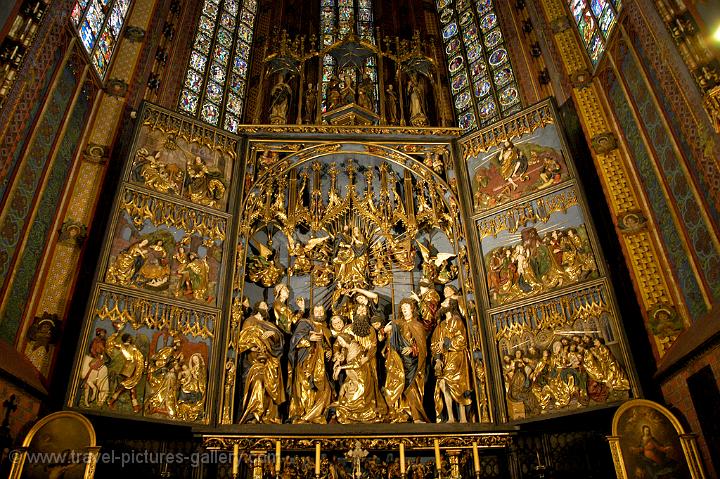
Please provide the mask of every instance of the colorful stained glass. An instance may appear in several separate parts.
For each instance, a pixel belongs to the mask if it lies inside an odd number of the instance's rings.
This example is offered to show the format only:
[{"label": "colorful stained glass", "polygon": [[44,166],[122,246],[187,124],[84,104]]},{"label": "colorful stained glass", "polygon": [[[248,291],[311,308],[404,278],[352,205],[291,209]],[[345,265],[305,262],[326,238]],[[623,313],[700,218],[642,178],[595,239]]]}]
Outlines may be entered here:
[{"label": "colorful stained glass", "polygon": [[252,38],[252,33],[253,33],[251,28],[243,24],[241,24],[238,29],[238,38],[239,38],[248,43],[250,43]]},{"label": "colorful stained glass", "polygon": [[241,16],[241,21],[245,24],[251,27],[252,27],[254,20],[254,14],[247,10],[243,10]]},{"label": "colorful stained glass", "polygon": [[502,40],[502,34],[499,28],[492,31],[485,36],[485,45],[488,50],[495,48]]},{"label": "colorful stained glass", "polygon": [[477,28],[475,24],[473,24],[464,29],[463,37],[466,44],[468,44],[474,42],[478,40],[477,32]]},{"label": "colorful stained glass", "polygon": [[484,33],[489,31],[494,28],[497,24],[497,17],[495,13],[490,13],[483,17],[480,21],[480,28]]},{"label": "colorful stained glass", "polygon": [[190,62],[190,66],[194,69],[200,72],[204,71],[207,62],[207,58],[198,52],[194,51],[191,54]]},{"label": "colorful stained glass", "polygon": [[453,22],[453,23],[448,24],[443,30],[443,37],[444,39],[448,39],[456,35],[457,33],[457,24]]},{"label": "colorful stained glass", "polygon": [[93,33],[87,21],[85,21],[82,25],[79,32],[82,43],[85,48],[88,52],[92,51],[93,45],[94,47],[96,37]]},{"label": "colorful stained glass", "polygon": [[595,17],[600,17],[604,9],[607,4],[607,0],[591,0],[591,9]]},{"label": "colorful stained glass", "polygon": [[223,46],[218,44],[215,48],[213,52],[214,60],[222,64],[223,65],[227,65],[229,59],[230,53],[228,49]]},{"label": "colorful stained glass", "polygon": [[438,0],[437,3],[438,10],[444,8],[451,3],[451,0]]},{"label": "colorful stained glass", "polygon": [[451,74],[455,73],[464,66],[464,60],[462,56],[461,55],[457,55],[449,62],[448,67],[449,70]]},{"label": "colorful stained glass", "polygon": [[492,86],[487,79],[482,79],[475,84],[474,92],[476,97],[481,98],[485,97],[491,92]]},{"label": "colorful stained glass", "polygon": [[473,19],[473,17],[472,12],[468,10],[469,11],[465,11],[460,17],[459,21],[460,25],[464,26],[471,23]]},{"label": "colorful stained glass", "polygon": [[488,61],[491,67],[496,67],[503,64],[507,61],[507,56],[508,56],[506,48],[499,48],[491,53],[488,59]]},{"label": "colorful stained glass", "polygon": [[257,11],[257,1],[255,0],[245,0],[244,5],[249,10],[256,15]]},{"label": "colorful stained glass", "polygon": [[466,88],[468,84],[468,78],[466,73],[463,71],[451,80],[451,88],[454,94]]},{"label": "colorful stained glass", "polygon": [[502,107],[506,107],[511,105],[518,101],[519,97],[518,90],[514,87],[509,87],[501,92],[498,96],[499,101]]},{"label": "colorful stained glass", "polygon": [[224,28],[220,28],[217,33],[217,40],[219,43],[227,48],[231,48],[233,40],[233,36],[231,32]]},{"label": "colorful stained glass", "polygon": [[455,98],[455,107],[457,111],[462,111],[466,109],[470,105],[471,99],[470,90],[465,90],[458,94]]},{"label": "colorful stained glass", "polygon": [[459,127],[465,130],[471,129],[476,127],[476,120],[475,115],[472,111],[468,111],[459,115]]},{"label": "colorful stained glass", "polygon": [[236,56],[233,67],[233,71],[238,74],[244,77],[247,73],[248,65],[246,61],[242,59],[238,56]]},{"label": "colorful stained glass", "polygon": [[220,114],[219,112],[219,108],[215,105],[211,103],[205,103],[203,106],[200,117],[203,120],[211,124],[216,125],[218,124]]},{"label": "colorful stained glass", "polygon": [[187,90],[183,90],[181,94],[180,103],[180,109],[186,112],[193,113],[197,110],[198,100],[198,96],[195,94]]},{"label": "colorful stained glass", "polygon": [[589,0],[589,5],[587,0],[566,0],[580,36],[586,48],[589,57],[594,67],[597,64],[605,51],[605,41],[610,34],[616,22],[618,14],[622,6],[620,0]]},{"label": "colorful stained glass", "polygon": [[219,83],[224,83],[225,79],[226,73],[225,67],[216,63],[210,66],[210,78],[215,81]]},{"label": "colorful stained glass", "polygon": [[82,17],[82,6],[78,3],[76,2],[71,13],[71,17],[72,21],[75,26],[78,26],[80,21]]},{"label": "colorful stained glass", "polygon": [[243,92],[244,88],[244,81],[242,76],[236,74],[232,74],[229,86],[231,92],[240,97],[242,97]]},{"label": "colorful stained glass", "polygon": [[453,15],[453,11],[450,9],[445,9],[440,15],[440,20],[442,24],[447,24],[451,20]]},{"label": "colorful stained glass", "polygon": [[492,2],[491,0],[477,0],[476,3],[476,7],[477,13],[480,17],[490,11],[493,7]]},{"label": "colorful stained glass", "polygon": [[237,0],[226,0],[223,6],[225,10],[232,14],[232,15],[236,15],[238,12],[238,8],[239,8]]},{"label": "colorful stained glass", "polygon": [[495,115],[496,111],[496,105],[494,99],[490,98],[481,103],[478,109],[480,117],[484,120],[490,118]]},{"label": "colorful stained glass", "polygon": [[480,61],[479,61],[471,65],[470,69],[472,77],[475,78],[479,77],[485,74],[487,68],[484,62]]},{"label": "colorful stained glass", "polygon": [[185,87],[195,92],[199,92],[202,85],[203,77],[192,70],[189,70],[185,80]]},{"label": "colorful stained glass", "polygon": [[214,103],[220,103],[222,100],[223,92],[223,88],[218,84],[214,82],[210,81],[207,86],[206,90],[206,98]]},{"label": "colorful stained glass", "polygon": [[473,45],[466,47],[466,50],[468,62],[474,62],[478,59],[482,57],[482,48],[479,43],[474,43]]},{"label": "colorful stained glass", "polygon": [[234,95],[229,95],[226,106],[229,111],[234,113],[238,116],[242,110],[242,100],[238,97]]},{"label": "colorful stained glass", "polygon": [[513,78],[513,74],[511,68],[505,67],[498,70],[493,73],[493,80],[495,84],[498,88],[502,87],[508,84]]},{"label": "colorful stained glass", "polygon": [[249,44],[242,42],[238,42],[236,50],[236,54],[241,58],[246,60],[249,58],[250,52],[250,48]]},{"label": "colorful stained glass", "polygon": [[460,40],[457,38],[453,38],[447,43],[446,48],[446,52],[449,56],[450,55],[458,51],[460,46]]},{"label": "colorful stained glass", "polygon": [[198,27],[201,30],[206,32],[210,34],[212,34],[212,33],[214,29],[214,20],[206,16],[201,16],[200,19]]},{"label": "colorful stained glass", "polygon": [[211,18],[215,18],[217,15],[219,10],[217,5],[209,0],[206,0],[203,6],[203,11],[202,9],[203,14],[204,14]]},{"label": "colorful stained glass", "polygon": [[237,117],[232,115],[228,114],[225,118],[223,127],[224,129],[233,133],[237,133],[239,128],[240,122]]},{"label": "colorful stained glass", "polygon": [[104,21],[104,17],[102,9],[96,0],[90,3],[90,7],[86,14],[86,21],[94,34],[97,35],[101,28]]},{"label": "colorful stained glass", "polygon": [[235,27],[236,20],[234,16],[225,10],[221,15],[220,20],[221,24],[225,27],[231,30],[233,30]]}]

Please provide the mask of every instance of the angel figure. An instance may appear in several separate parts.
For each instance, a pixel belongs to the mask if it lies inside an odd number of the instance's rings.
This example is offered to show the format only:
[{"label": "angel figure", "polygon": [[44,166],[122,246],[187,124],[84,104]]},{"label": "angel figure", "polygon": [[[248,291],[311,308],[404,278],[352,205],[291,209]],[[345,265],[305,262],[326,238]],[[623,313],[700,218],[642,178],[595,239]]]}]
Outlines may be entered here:
[{"label": "angel figure", "polygon": [[426,244],[418,243],[423,260],[422,269],[423,277],[434,283],[446,284],[454,279],[457,275],[457,267],[449,261],[457,255],[453,253],[441,253],[428,241]]},{"label": "angel figure", "polygon": [[311,260],[313,251],[315,247],[321,245],[330,238],[328,236],[309,239],[304,245],[300,240],[295,240],[293,236],[289,234],[288,239],[288,248],[290,256],[295,256],[295,262],[288,272],[288,276],[301,276],[309,274],[311,272],[313,265]]},{"label": "angel figure", "polygon": [[269,245],[265,245],[257,242],[256,246],[259,251],[258,255],[248,254],[247,267],[249,280],[266,288],[274,286],[282,276],[283,270],[280,265],[276,252]]}]

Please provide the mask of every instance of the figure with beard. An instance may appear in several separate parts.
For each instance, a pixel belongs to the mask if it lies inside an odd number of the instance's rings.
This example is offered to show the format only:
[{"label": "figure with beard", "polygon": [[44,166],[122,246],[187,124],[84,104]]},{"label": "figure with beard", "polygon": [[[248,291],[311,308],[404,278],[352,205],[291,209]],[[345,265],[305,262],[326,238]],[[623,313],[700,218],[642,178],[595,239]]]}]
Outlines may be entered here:
[{"label": "figure with beard", "polygon": [[260,301],[255,308],[255,313],[245,320],[237,339],[237,354],[246,353],[244,360],[245,370],[243,376],[244,387],[242,400],[243,414],[239,422],[244,423],[251,422],[280,424],[278,406],[285,401],[285,393],[280,359],[283,353],[284,339],[282,331],[275,325],[268,320],[268,308],[266,303]]},{"label": "figure with beard", "polygon": [[289,376],[288,380],[291,400],[289,414],[290,420],[294,423],[309,423],[322,424],[326,423],[326,412],[332,400],[332,387],[326,374],[325,361],[330,359],[332,352],[330,342],[331,333],[325,324],[325,312],[322,305],[314,305],[311,318],[303,318],[298,322],[290,341],[289,358]]},{"label": "figure with beard", "polygon": [[400,303],[401,316],[385,326],[384,330],[388,337],[386,362],[387,376],[384,391],[386,402],[390,410],[392,422],[404,422],[410,419],[415,422],[429,422],[423,407],[423,400],[425,381],[425,366],[427,353],[425,329],[417,319],[414,300],[405,297]]},{"label": "figure with beard", "polygon": [[412,297],[417,301],[419,309],[421,321],[427,333],[431,332],[435,326],[436,320],[436,316],[440,303],[440,296],[434,287],[433,283],[424,277],[419,283],[420,289],[420,294],[413,292]]}]

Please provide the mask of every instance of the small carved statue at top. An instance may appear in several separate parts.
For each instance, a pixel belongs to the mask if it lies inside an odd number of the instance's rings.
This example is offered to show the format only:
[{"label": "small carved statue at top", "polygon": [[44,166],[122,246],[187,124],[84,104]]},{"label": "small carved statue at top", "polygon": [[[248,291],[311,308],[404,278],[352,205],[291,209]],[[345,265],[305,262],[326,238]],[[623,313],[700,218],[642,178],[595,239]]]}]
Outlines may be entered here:
[{"label": "small carved statue at top", "polygon": [[304,119],[305,123],[310,124],[314,123],[315,119],[316,112],[317,106],[317,91],[312,83],[307,83],[307,89],[305,95],[305,114]]},{"label": "small carved statue at top", "polygon": [[425,93],[422,81],[417,74],[412,74],[410,78],[408,85],[409,108],[410,116],[410,122],[412,126],[427,126],[428,122],[424,106],[425,102]]},{"label": "small carved statue at top", "polygon": [[291,86],[286,82],[284,74],[279,74],[276,82],[271,91],[270,118],[270,124],[287,124],[288,108],[290,104],[292,96]]},{"label": "small carved statue at top", "polygon": [[386,90],[385,94],[387,122],[391,125],[396,125],[398,122],[398,98],[397,93],[394,89],[393,84],[390,84]]}]

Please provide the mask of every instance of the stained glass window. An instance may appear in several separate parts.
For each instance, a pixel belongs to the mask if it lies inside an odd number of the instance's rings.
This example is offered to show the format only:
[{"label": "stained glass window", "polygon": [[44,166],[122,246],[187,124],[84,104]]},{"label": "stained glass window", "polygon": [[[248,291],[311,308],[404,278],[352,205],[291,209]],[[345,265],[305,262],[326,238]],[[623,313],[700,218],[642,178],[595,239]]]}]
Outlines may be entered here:
[{"label": "stained glass window", "polygon": [[243,111],[254,25],[257,9],[257,0],[204,0],[186,75],[180,95],[178,108],[182,112],[197,117],[206,122],[232,132],[237,132]]},{"label": "stained glass window", "polygon": [[131,0],[76,0],[71,13],[71,22],[79,35],[82,46],[89,56],[93,67],[101,78],[105,78],[113,55],[119,41],[120,33],[129,11]]},{"label": "stained glass window", "polygon": [[453,102],[459,126],[467,131],[486,125],[521,109],[520,97],[516,81],[492,0],[437,0],[436,4],[441,24],[441,31],[445,49]]},{"label": "stained glass window", "polygon": [[[326,47],[331,45],[353,31],[353,19],[356,34],[365,42],[375,44],[374,29],[374,21],[372,9],[372,0],[321,0],[321,16],[320,20],[322,35],[322,46]],[[326,101],[328,84],[333,75],[351,74],[357,86],[362,82],[364,74],[369,76],[375,86],[375,108],[378,109],[379,92],[376,58],[367,58],[362,72],[354,72],[350,69],[339,72],[334,58],[330,55],[326,55],[323,59],[322,108],[325,112],[328,106]]]},{"label": "stained glass window", "polygon": [[605,51],[607,39],[617,21],[618,15],[622,7],[621,0],[566,0],[583,44],[593,65],[597,64]]}]

